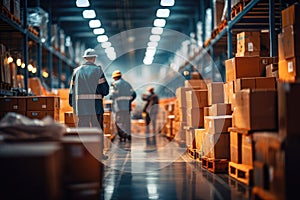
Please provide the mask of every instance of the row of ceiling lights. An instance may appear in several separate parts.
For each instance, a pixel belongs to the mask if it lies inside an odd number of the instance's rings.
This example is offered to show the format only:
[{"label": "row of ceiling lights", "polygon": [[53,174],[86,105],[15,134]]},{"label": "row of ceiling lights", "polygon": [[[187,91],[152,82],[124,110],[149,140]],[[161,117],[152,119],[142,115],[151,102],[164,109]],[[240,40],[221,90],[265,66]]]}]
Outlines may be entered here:
[{"label": "row of ceiling lights", "polygon": [[[100,44],[101,42],[101,47],[105,49],[105,52],[107,56],[110,60],[115,60],[116,58],[116,53],[114,47],[113,48],[111,42],[108,41],[108,36],[103,33],[105,33],[105,29],[101,27],[101,21],[97,19],[96,18],[96,14],[95,10],[89,9],[82,11],[83,18],[88,19],[90,19],[89,23],[89,27],[92,29],[94,34],[97,35],[97,40]],[[76,0],[76,6],[79,7],[85,7],[85,8],[90,6],[90,4],[88,0]]]},{"label": "row of ceiling lights", "polygon": [[[170,9],[166,8],[161,8],[156,11],[156,17],[157,17],[153,22],[153,26],[154,26],[151,30],[151,34],[149,38],[150,41],[147,44],[147,46],[144,59],[143,58],[143,62],[145,65],[149,65],[152,64],[157,47],[159,42],[161,38],[161,34],[163,33],[163,26],[164,28],[166,24],[166,20],[165,18],[169,17],[170,13]],[[163,7],[171,7],[175,5],[175,0],[161,0],[159,4]]]}]

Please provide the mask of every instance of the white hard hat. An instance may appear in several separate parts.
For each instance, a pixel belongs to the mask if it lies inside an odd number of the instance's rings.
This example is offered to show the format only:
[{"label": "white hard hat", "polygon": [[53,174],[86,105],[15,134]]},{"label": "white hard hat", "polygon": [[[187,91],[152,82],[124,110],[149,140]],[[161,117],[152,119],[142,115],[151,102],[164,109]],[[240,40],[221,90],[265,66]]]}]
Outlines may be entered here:
[{"label": "white hard hat", "polygon": [[90,57],[97,57],[96,51],[94,49],[88,48],[90,49],[85,50],[83,57],[85,58]]}]

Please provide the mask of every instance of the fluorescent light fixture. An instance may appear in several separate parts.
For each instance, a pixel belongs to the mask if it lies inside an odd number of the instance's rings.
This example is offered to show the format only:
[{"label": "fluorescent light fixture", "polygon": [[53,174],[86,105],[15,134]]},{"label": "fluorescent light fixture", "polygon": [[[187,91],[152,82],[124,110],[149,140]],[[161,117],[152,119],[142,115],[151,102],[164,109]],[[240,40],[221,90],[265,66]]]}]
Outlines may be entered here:
[{"label": "fluorescent light fixture", "polygon": [[33,67],[32,64],[29,64],[27,67],[28,71],[32,71]]},{"label": "fluorescent light fixture", "polygon": [[154,57],[154,56],[156,52],[156,50],[152,51],[146,51],[145,54],[146,57]]},{"label": "fluorescent light fixture", "polygon": [[109,41],[108,40],[108,37],[105,35],[101,35],[97,37],[97,41],[100,43]]},{"label": "fluorescent light fixture", "polygon": [[105,49],[105,53],[108,54],[116,52],[115,51],[113,47],[109,47]]},{"label": "fluorescent light fixture", "polygon": [[7,64],[9,64],[13,62],[14,61],[12,57],[10,55],[7,59]]},{"label": "fluorescent light fixture", "polygon": [[149,38],[150,41],[152,42],[156,42],[160,41],[160,37],[161,39],[160,35],[151,35]]},{"label": "fluorescent light fixture", "polygon": [[37,68],[35,67],[33,68],[32,68],[31,72],[34,73],[38,72],[37,71]]},{"label": "fluorescent light fixture", "polygon": [[116,59],[116,52],[111,52],[107,54],[107,57],[112,61]]},{"label": "fluorescent light fixture", "polygon": [[153,26],[160,27],[164,27],[166,23],[166,20],[164,19],[155,19],[153,24],[155,25]]},{"label": "fluorescent light fixture", "polygon": [[111,46],[111,42],[104,42],[102,43],[101,44],[102,49],[103,48],[107,48]]},{"label": "fluorescent light fixture", "polygon": [[93,32],[95,35],[104,34],[105,32],[106,31],[102,28],[97,28],[93,30]]},{"label": "fluorescent light fixture", "polygon": [[94,10],[85,10],[82,12],[83,18],[89,19],[92,19],[96,17],[96,14]]},{"label": "fluorescent light fixture", "polygon": [[21,66],[22,69],[24,69],[26,65],[24,64],[26,63],[22,63]]},{"label": "fluorescent light fixture", "polygon": [[21,66],[22,64],[21,59],[20,58],[16,60],[16,62],[17,66]]},{"label": "fluorescent light fixture", "polygon": [[155,34],[159,35],[163,33],[163,28],[159,27],[154,27],[151,29],[151,33],[154,34]]},{"label": "fluorescent light fixture", "polygon": [[153,57],[146,57],[143,59],[143,63],[146,65],[148,65],[152,64],[153,60]]},{"label": "fluorescent light fixture", "polygon": [[175,0],[161,0],[160,5],[163,6],[174,6],[175,2]]},{"label": "fluorescent light fixture", "polygon": [[165,18],[169,17],[170,13],[170,10],[168,9],[158,9],[156,13],[156,16],[160,18]]},{"label": "fluorescent light fixture", "polygon": [[153,42],[149,42],[148,41],[147,46],[150,47],[156,48],[158,46],[158,42],[152,41]]},{"label": "fluorescent light fixture", "polygon": [[89,27],[92,28],[98,28],[102,25],[101,24],[100,20],[90,20],[89,23]]},{"label": "fluorescent light fixture", "polygon": [[86,7],[90,6],[90,4],[88,0],[76,0],[76,6],[79,7]]}]

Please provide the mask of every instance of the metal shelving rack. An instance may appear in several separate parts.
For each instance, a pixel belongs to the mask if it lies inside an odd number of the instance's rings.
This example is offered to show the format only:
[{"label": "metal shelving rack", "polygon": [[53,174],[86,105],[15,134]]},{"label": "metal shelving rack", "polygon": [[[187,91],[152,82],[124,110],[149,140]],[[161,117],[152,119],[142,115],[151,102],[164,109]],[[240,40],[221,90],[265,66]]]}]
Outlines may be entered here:
[{"label": "metal shelving rack", "polygon": [[[23,12],[23,17],[22,15],[23,20],[21,25],[17,23],[11,19],[7,16],[1,13],[0,16],[0,28],[6,30],[1,34],[12,34],[10,39],[12,44],[7,47],[9,48],[13,48],[17,47],[22,54],[24,65],[28,66],[29,62],[28,47],[28,42],[32,41],[37,44],[37,61],[36,59],[37,65],[37,76],[42,80],[42,57],[45,55],[42,55],[42,49],[45,49],[48,53],[48,63],[47,67],[49,71],[50,79],[50,83],[49,87],[52,88],[52,82],[51,75],[53,66],[52,65],[52,57],[55,56],[58,60],[58,77],[62,76],[61,75],[62,71],[62,65],[63,63],[68,66],[72,68],[76,67],[77,65],[74,60],[69,59],[64,55],[54,49],[51,45],[50,38],[51,40],[51,25],[49,22],[50,30],[48,26],[49,41],[45,43],[42,42],[39,37],[38,37],[29,31],[27,20],[27,12]],[[25,89],[28,93],[28,71],[25,67],[26,70],[23,70]],[[6,90],[0,89],[0,96],[11,96],[15,94],[10,91]],[[22,7],[24,11],[27,11],[27,0],[22,0]],[[70,71],[66,69],[66,74],[70,73]],[[60,86],[61,80],[59,77],[59,84]],[[68,84],[66,79],[65,85]],[[17,36],[17,38],[14,37]]]},{"label": "metal shelving rack", "polygon": [[[277,35],[276,31],[279,32],[281,27],[280,26],[280,12],[281,0],[251,0],[243,9],[240,13],[239,13],[231,20],[231,9],[227,9],[227,23],[226,27],[219,32],[215,38],[211,39],[210,43],[206,47],[201,49],[199,53],[192,59],[196,60],[200,60],[205,58],[203,57],[208,54],[214,59],[217,54],[216,52],[221,50],[226,51],[227,55],[227,59],[233,58],[233,45],[236,41],[236,33],[244,31],[267,30],[269,31],[270,39],[270,57],[277,57]],[[227,8],[231,8],[231,0],[227,0]],[[205,20],[203,20],[203,27],[205,27]],[[211,79],[214,80],[213,71]],[[212,19],[212,27],[214,27],[214,23]],[[214,69],[214,66],[211,66],[212,70]],[[211,1],[211,5],[213,5],[213,1]],[[225,76],[223,73],[223,77]]]}]

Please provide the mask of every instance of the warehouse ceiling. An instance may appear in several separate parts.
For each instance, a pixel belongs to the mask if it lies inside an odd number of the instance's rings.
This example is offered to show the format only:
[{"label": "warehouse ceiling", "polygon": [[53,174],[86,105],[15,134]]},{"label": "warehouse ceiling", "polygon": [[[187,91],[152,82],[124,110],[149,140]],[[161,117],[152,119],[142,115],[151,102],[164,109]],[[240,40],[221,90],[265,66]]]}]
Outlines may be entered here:
[{"label": "warehouse ceiling", "polygon": [[[102,0],[89,0],[90,6],[85,8],[76,6],[76,0],[64,0],[60,1],[40,0],[36,1],[28,1],[29,7],[38,5],[52,15],[52,23],[57,23],[64,30],[65,34],[71,36],[72,40],[84,43],[86,47],[94,48],[98,45],[97,36],[89,26],[89,19],[84,19],[82,13],[84,9],[93,9],[96,13],[96,19],[101,20],[101,28],[104,28],[105,32],[109,39],[116,40],[111,42],[117,53],[117,57],[116,61],[119,60],[122,65],[134,66],[142,64],[146,49],[140,47],[146,48],[151,34],[151,29],[156,18],[156,11],[160,8],[170,8],[170,16],[166,18],[166,24],[164,28],[172,30],[183,34],[189,36],[191,32],[195,32],[197,21],[201,20],[199,12],[200,10],[200,0],[176,0],[174,6],[170,7],[162,7],[159,0],[110,0],[106,1]],[[172,45],[172,49],[175,49],[174,44],[178,49],[182,44],[176,41],[176,34],[172,35],[172,31],[164,31],[159,42],[157,49],[164,49],[164,46]],[[169,59],[173,56],[172,52],[157,50],[154,58],[153,63],[168,63]],[[126,39],[127,41],[124,43],[126,47],[130,42],[135,43],[144,43],[138,45],[139,49],[122,50],[123,55],[118,55],[119,44],[113,44],[120,40],[117,38],[121,38],[123,43]],[[138,31],[131,31],[131,34],[127,34],[128,30],[146,28],[144,32]],[[207,0],[204,6],[209,7],[210,0]],[[104,48],[102,52],[104,56]]]}]

